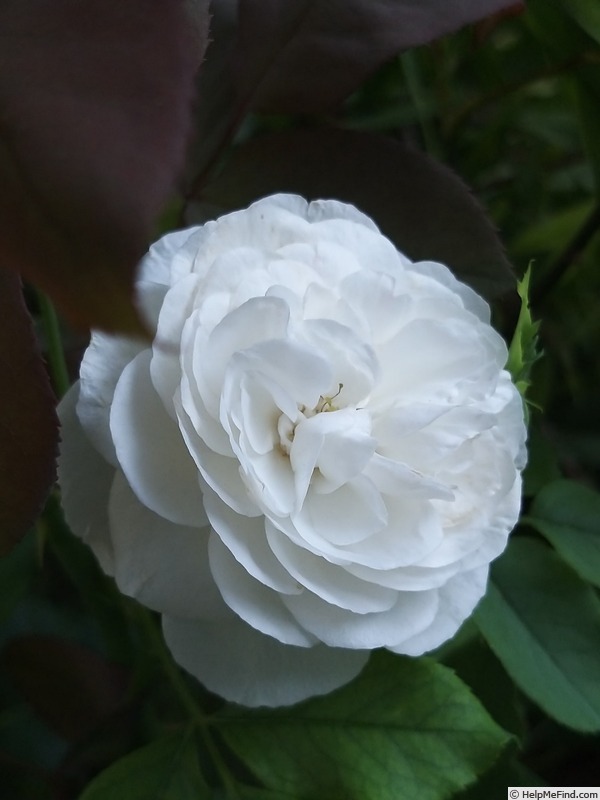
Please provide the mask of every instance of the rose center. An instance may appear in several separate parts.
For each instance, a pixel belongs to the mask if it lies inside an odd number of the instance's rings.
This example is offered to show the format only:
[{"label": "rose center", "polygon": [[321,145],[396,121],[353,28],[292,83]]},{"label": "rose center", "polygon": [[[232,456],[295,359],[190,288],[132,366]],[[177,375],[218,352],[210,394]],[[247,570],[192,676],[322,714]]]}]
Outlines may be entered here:
[{"label": "rose center", "polygon": [[343,384],[339,383],[337,392],[331,396],[320,396],[319,400],[314,408],[310,409],[303,405],[298,406],[299,413],[299,417],[294,423],[286,414],[281,414],[278,420],[277,427],[279,438],[278,448],[283,455],[289,456],[294,438],[297,425],[303,420],[314,416],[320,413],[330,412],[338,410],[338,406],[335,405],[333,401],[339,396],[343,388]]}]

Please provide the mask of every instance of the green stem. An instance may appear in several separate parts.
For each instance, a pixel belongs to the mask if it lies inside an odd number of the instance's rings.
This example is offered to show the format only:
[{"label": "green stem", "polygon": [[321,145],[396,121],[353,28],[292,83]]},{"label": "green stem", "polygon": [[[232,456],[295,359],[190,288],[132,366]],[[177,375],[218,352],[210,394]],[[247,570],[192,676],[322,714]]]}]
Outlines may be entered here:
[{"label": "green stem", "polygon": [[442,153],[442,149],[425,97],[425,89],[423,82],[417,54],[411,49],[402,54],[400,58],[408,90],[414,105],[426,150],[430,155],[440,157]]},{"label": "green stem", "polygon": [[445,134],[449,138],[467,124],[468,120],[473,114],[489,105],[497,102],[508,96],[532,87],[551,78],[559,77],[589,63],[597,63],[597,58],[595,54],[585,52],[539,70],[531,74],[513,81],[508,82],[498,86],[486,94],[480,95],[469,101],[459,108],[445,126]]},{"label": "green stem", "polygon": [[210,733],[210,720],[205,716],[191,692],[181,672],[175,663],[151,614],[144,608],[138,605],[137,614],[142,628],[154,652],[160,660],[161,665],[182,708],[187,714],[190,720],[200,733],[207,750],[220,777],[228,797],[234,800],[239,797],[235,781],[231,775]]},{"label": "green stem", "polygon": [[41,313],[43,328],[46,336],[48,360],[53,384],[56,394],[59,399],[66,393],[70,386],[70,382],[63,349],[58,319],[54,308],[48,297],[42,292],[38,290],[37,295]]},{"label": "green stem", "polygon": [[543,278],[532,288],[531,297],[531,303],[540,303],[554,288],[573,265],[577,263],[590,241],[600,231],[600,205],[596,205],[593,209],[574,236],[557,258],[548,268]]}]

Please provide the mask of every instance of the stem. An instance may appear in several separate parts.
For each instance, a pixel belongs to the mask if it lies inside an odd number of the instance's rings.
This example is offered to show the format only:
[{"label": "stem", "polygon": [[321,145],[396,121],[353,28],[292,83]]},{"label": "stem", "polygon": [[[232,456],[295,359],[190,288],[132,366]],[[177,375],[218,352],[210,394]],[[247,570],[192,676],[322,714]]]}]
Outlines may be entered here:
[{"label": "stem", "polygon": [[417,55],[412,49],[401,54],[400,59],[403,69],[409,94],[414,105],[426,150],[430,155],[441,156],[442,150],[430,113],[424,98],[424,87]]},{"label": "stem", "polygon": [[46,294],[38,290],[37,294],[42,320],[43,328],[46,336],[48,361],[55,392],[59,400],[66,393],[70,386],[70,382],[63,349],[58,319],[54,307]]},{"label": "stem", "polygon": [[575,235],[555,261],[548,269],[543,279],[533,289],[531,293],[531,303],[538,303],[544,299],[581,255],[592,238],[600,229],[600,205],[596,205]]},{"label": "stem", "polygon": [[559,77],[568,72],[588,63],[596,63],[597,57],[593,54],[585,52],[579,55],[571,57],[558,63],[539,70],[534,73],[523,78],[503,84],[486,94],[480,95],[468,102],[456,112],[454,116],[447,122],[445,132],[448,137],[452,136],[466,124],[469,117],[480,109],[516,92],[520,91],[550,78]]},{"label": "stem", "polygon": [[189,689],[188,685],[165,644],[162,636],[156,625],[151,613],[139,605],[136,610],[142,628],[154,652],[158,657],[162,667],[179,701],[182,708],[187,714],[190,720],[200,733],[207,750],[220,777],[228,797],[236,800],[239,796],[235,781],[232,777],[210,733],[210,719],[205,716]]}]

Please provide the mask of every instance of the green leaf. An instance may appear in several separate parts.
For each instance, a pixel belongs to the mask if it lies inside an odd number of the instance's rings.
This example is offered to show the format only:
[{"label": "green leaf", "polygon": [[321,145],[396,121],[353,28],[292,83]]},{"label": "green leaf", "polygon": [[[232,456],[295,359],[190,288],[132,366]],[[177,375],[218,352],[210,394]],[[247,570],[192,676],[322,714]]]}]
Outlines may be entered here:
[{"label": "green leaf", "polygon": [[521,306],[516,328],[510,346],[506,368],[510,373],[516,386],[524,398],[531,383],[530,378],[532,366],[540,356],[537,346],[539,322],[534,322],[532,318],[529,303],[529,288],[531,273],[531,266],[530,264],[523,278],[517,285],[517,290],[521,300]]},{"label": "green leaf", "polygon": [[600,588],[600,494],[593,490],[576,482],[567,480],[557,480],[544,487],[534,500],[528,516],[522,520],[531,525],[548,539],[563,559],[584,578]]},{"label": "green leaf", "polygon": [[289,709],[242,711],[230,708],[219,717],[219,731],[227,743],[268,788],[296,798],[326,798],[330,800],[440,800],[472,782],[491,765],[508,739],[508,734],[495,724],[464,684],[448,669],[428,659],[402,658],[382,651],[375,653],[364,672],[356,681],[326,697],[312,700]]},{"label": "green leaf", "polygon": [[512,541],[507,551],[492,567],[492,577],[486,596],[476,611],[475,619],[490,646],[519,687],[545,711],[561,723],[581,731],[600,731],[600,605],[591,587],[585,583],[546,546],[529,538],[517,538]]},{"label": "green leaf", "polygon": [[516,703],[518,692],[513,682],[497,658],[491,651],[475,627],[475,636],[443,658],[443,663],[454,671],[457,675],[472,691],[497,723],[506,730],[521,737],[525,731],[519,708]]},{"label": "green leaf", "polygon": [[238,147],[221,172],[195,197],[200,204],[197,215],[191,208],[190,221],[204,220],[215,212],[240,208],[259,198],[272,193],[286,191],[298,193],[308,199],[331,198],[350,203],[372,217],[385,235],[412,260],[437,260],[447,265],[456,276],[490,299],[512,289],[515,283],[512,271],[494,227],[483,209],[462,181],[448,169],[419,151],[405,146],[389,137],[336,129],[311,129],[285,132],[260,137]]},{"label": "green leaf", "polygon": [[128,755],[111,766],[94,779],[80,797],[80,800],[161,800],[209,800],[211,793],[200,772],[192,737],[179,733],[158,740]]},{"label": "green leaf", "polygon": [[[239,785],[236,789],[240,800],[293,800],[293,797],[287,793],[273,792],[267,789],[254,787],[243,785]],[[224,794],[222,800],[229,800],[229,798]],[[221,800],[221,798],[214,798],[214,800]]]},{"label": "green leaf", "polygon": [[477,783],[453,798],[453,800],[507,800],[507,786],[532,787],[540,787],[546,785],[543,780],[522,766],[515,758],[515,754],[508,748],[494,765]]},{"label": "green leaf", "polygon": [[549,0],[552,4],[559,7],[579,25],[586,33],[600,44],[600,4],[595,0]]},{"label": "green leaf", "polygon": [[518,235],[511,248],[511,252],[516,260],[529,258],[533,254],[547,258],[559,252],[564,248],[564,244],[572,238],[582,226],[592,211],[594,206],[593,200],[587,197],[584,201],[560,210],[554,211],[541,219],[535,221]]}]

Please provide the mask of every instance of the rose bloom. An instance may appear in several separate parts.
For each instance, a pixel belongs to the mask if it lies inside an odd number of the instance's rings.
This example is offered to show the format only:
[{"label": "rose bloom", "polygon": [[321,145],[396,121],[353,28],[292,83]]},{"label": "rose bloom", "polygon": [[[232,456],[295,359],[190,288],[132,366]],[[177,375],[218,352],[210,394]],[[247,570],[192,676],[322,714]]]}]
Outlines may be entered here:
[{"label": "rose bloom", "polygon": [[484,594],[490,561],[502,552],[519,513],[525,434],[522,401],[504,368],[508,350],[489,323],[489,305],[439,263],[411,262],[356,208],[334,201],[307,202],[295,195],[275,195],[201,226],[163,236],[141,264],[137,286],[142,313],[157,332],[153,343],[95,332],[82,361],[80,379],[61,402],[62,442],[59,472],[66,518],[75,533],[87,542],[121,591],[162,614],[164,638],[176,661],[214,692],[245,705],[283,705],[331,691],[356,677],[374,647],[416,656],[439,646],[456,632]]}]

